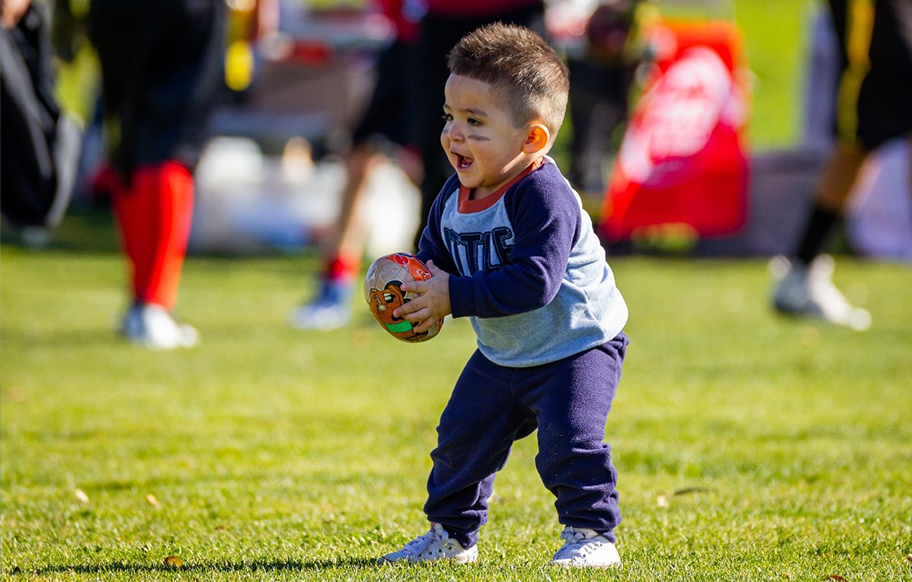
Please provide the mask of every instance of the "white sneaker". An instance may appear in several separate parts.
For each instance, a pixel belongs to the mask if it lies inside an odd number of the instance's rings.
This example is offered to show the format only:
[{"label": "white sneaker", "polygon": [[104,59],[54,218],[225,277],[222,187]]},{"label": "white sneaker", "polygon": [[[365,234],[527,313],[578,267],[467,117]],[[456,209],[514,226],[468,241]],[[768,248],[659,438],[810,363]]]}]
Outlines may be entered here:
[{"label": "white sneaker", "polygon": [[785,257],[777,256],[770,262],[770,269],[779,280],[773,295],[773,305],[780,312],[792,315],[804,315],[814,317],[833,324],[845,326],[860,331],[868,329],[871,324],[871,316],[866,310],[852,306],[832,282],[832,275],[834,268],[834,260],[828,255],[820,255],[808,266],[790,262]]},{"label": "white sneaker", "polygon": [[622,564],[615,545],[602,535],[591,529],[568,527],[560,535],[566,542],[555,554],[551,563],[558,566],[571,567],[593,567],[597,568],[618,567]]},{"label": "white sneaker", "polygon": [[431,529],[425,534],[416,538],[397,551],[383,556],[378,559],[379,564],[403,561],[408,562],[419,562],[439,560],[451,560],[456,563],[476,563],[478,554],[477,545],[465,550],[459,542],[450,537],[440,524],[432,523]]},{"label": "white sneaker", "polygon": [[153,304],[135,303],[125,315],[121,324],[120,332],[128,341],[147,348],[157,350],[168,350],[180,347],[192,347],[198,344],[199,335],[196,329],[189,325],[177,322],[163,307]]}]

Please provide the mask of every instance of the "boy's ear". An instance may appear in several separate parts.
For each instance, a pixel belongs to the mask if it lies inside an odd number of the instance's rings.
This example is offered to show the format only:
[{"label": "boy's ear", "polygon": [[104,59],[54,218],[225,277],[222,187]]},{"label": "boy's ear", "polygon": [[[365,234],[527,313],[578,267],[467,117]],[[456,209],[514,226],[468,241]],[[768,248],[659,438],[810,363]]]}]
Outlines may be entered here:
[{"label": "boy's ear", "polygon": [[546,126],[539,123],[535,123],[530,126],[527,135],[526,140],[523,145],[523,152],[527,154],[534,154],[547,149],[550,141],[550,133]]}]

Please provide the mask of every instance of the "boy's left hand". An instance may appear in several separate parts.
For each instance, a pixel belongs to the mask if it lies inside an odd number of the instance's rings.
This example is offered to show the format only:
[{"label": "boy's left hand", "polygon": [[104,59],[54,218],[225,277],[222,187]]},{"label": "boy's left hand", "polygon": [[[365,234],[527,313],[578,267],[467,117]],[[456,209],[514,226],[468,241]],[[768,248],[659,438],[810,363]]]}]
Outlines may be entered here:
[{"label": "boy's left hand", "polygon": [[451,313],[451,308],[449,292],[449,274],[437,268],[430,259],[426,264],[433,277],[424,281],[414,281],[406,282],[401,285],[402,290],[412,293],[417,293],[418,297],[412,299],[394,311],[393,315],[414,323],[418,322],[414,329],[415,333],[421,333],[426,331],[439,320]]}]

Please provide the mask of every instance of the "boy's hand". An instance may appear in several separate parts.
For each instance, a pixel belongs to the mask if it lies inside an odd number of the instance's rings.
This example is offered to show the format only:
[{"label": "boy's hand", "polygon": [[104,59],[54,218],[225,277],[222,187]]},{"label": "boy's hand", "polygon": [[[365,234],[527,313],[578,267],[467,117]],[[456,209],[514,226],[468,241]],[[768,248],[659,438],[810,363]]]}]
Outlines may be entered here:
[{"label": "boy's hand", "polygon": [[449,293],[449,274],[436,267],[433,262],[429,260],[427,266],[432,275],[430,279],[423,281],[414,281],[403,283],[401,287],[403,291],[414,293],[419,295],[395,310],[392,315],[403,318],[413,323],[419,322],[413,330],[417,333],[421,333],[427,330],[440,319],[451,313],[451,307]]}]

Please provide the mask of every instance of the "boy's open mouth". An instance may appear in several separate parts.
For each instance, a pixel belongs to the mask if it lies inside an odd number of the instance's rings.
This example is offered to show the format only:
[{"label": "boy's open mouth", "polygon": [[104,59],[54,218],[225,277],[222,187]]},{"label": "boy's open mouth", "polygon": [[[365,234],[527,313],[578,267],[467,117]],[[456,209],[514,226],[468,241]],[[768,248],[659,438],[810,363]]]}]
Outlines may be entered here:
[{"label": "boy's open mouth", "polygon": [[460,171],[468,169],[473,163],[475,161],[471,158],[468,158],[459,154],[455,154],[456,164],[456,170]]}]

